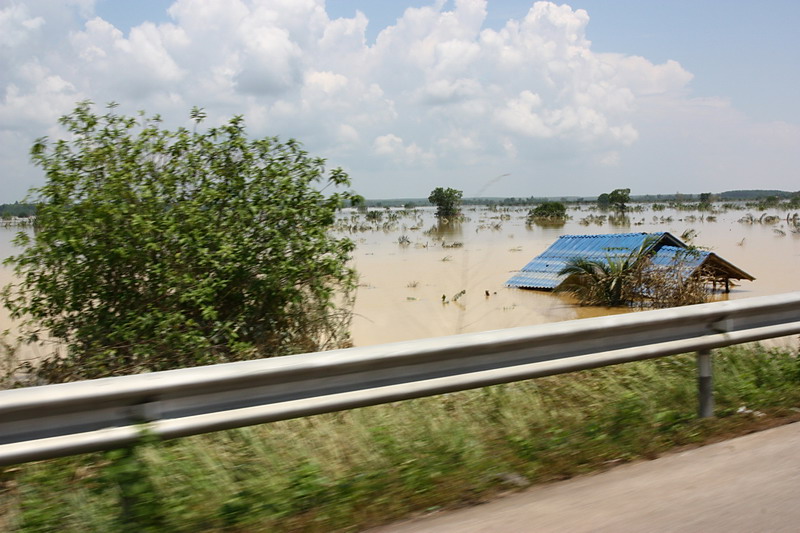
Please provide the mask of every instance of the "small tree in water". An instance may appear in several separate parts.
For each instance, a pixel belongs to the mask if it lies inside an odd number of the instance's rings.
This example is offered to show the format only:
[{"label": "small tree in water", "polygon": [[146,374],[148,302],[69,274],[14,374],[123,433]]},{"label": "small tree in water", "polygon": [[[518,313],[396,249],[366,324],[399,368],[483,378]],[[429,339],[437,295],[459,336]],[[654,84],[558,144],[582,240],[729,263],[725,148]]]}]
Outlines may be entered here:
[{"label": "small tree in water", "polygon": [[453,217],[459,215],[463,192],[452,188],[445,189],[441,187],[436,187],[430,194],[428,198],[429,202],[437,206],[436,217]]},{"label": "small tree in water", "polygon": [[627,210],[627,205],[630,201],[630,191],[629,187],[624,189],[616,189],[609,193],[608,197],[608,201],[610,204],[617,212],[623,213]]},{"label": "small tree in water", "polygon": [[349,307],[356,274],[347,265],[353,243],[332,237],[329,232],[337,207],[358,197],[346,191],[323,195],[317,186],[348,186],[348,176],[338,168],[326,173],[323,159],[310,157],[294,139],[283,143],[276,138],[248,139],[243,118],[236,116],[225,125],[205,131],[196,131],[205,115],[194,109],[195,131],[162,129],[159,117],[125,117],[111,110],[101,117],[93,113],[91,103],[84,102],[60,121],[71,137],[54,143],[40,138],[32,148],[32,161],[43,169],[48,182],[32,192],[38,205],[35,236],[19,235],[15,242],[26,249],[6,262],[14,267],[19,284],[4,288],[4,302],[15,318],[23,318],[28,341],[50,338],[66,353],[55,353],[37,368],[42,378],[53,382],[158,370],[339,347],[348,342]]}]

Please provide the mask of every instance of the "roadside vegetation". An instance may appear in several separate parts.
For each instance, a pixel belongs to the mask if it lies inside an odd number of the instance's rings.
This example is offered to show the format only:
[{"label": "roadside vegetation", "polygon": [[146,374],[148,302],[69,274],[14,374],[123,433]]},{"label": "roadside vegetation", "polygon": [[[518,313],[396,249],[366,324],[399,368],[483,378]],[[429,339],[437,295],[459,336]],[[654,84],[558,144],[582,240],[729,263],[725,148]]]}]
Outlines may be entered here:
[{"label": "roadside vegetation", "polygon": [[641,458],[652,458],[677,447],[694,446],[800,419],[800,360],[795,353],[738,347],[715,351],[716,419],[697,419],[695,356],[689,355],[648,361],[259,426],[160,443],[149,442],[132,449],[39,462],[0,470],[0,530],[25,532],[142,531],[311,531],[316,532],[355,531],[415,514],[483,501],[499,493],[594,471]]},{"label": "roadside vegetation", "polygon": [[357,278],[348,263],[354,243],[330,234],[338,207],[359,197],[349,192],[336,192],[350,183],[342,169],[325,170],[323,159],[310,157],[294,139],[283,143],[276,138],[249,139],[242,116],[204,131],[202,110],[192,110],[193,129],[165,130],[159,117],[117,115],[112,104],[104,115],[95,114],[91,102],[83,102],[59,122],[71,134],[67,140],[38,139],[31,150],[32,161],[44,171],[47,183],[31,193],[36,204],[36,233],[20,232],[14,242],[24,250],[5,261],[13,267],[17,282],[5,288],[1,298],[13,317],[22,321],[23,341],[53,347],[49,356],[30,369],[33,381],[56,382],[170,369],[342,347],[349,343],[350,302]]}]

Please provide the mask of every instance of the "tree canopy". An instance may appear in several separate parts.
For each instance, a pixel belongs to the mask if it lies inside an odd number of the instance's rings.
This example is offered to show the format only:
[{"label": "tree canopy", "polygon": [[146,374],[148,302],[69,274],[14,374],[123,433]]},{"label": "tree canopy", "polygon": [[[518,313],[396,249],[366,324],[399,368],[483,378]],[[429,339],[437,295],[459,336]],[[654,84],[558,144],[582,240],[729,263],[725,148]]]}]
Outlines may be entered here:
[{"label": "tree canopy", "polygon": [[[19,283],[5,287],[2,298],[14,317],[23,319],[27,341],[53,340],[58,348],[38,369],[47,380],[62,381],[278,355],[336,347],[348,342],[349,302],[355,283],[355,272],[346,265],[354,245],[349,240],[334,238],[329,232],[339,206],[358,197],[339,188],[349,185],[348,176],[339,168],[326,173],[323,159],[310,157],[294,139],[282,143],[276,138],[248,139],[244,119],[238,115],[222,126],[202,131],[203,111],[193,109],[194,129],[165,130],[159,117],[118,115],[111,104],[106,114],[96,115],[90,102],[83,102],[59,121],[70,134],[65,140],[38,139],[31,150],[33,162],[44,170],[47,184],[31,192],[37,204],[37,231],[32,237],[20,233],[15,242],[25,250],[6,261],[14,267]],[[318,188],[332,186],[335,192],[324,194]]]},{"label": "tree canopy", "polygon": [[428,198],[429,202],[437,206],[436,217],[450,217],[457,216],[460,212],[460,208],[462,201],[463,192],[452,188],[445,189],[441,187],[436,187],[430,194]]},{"label": "tree canopy", "polygon": [[598,196],[597,201],[598,207],[605,209],[612,208],[619,212],[623,212],[627,209],[627,205],[630,201],[630,191],[629,187],[624,189],[616,189],[609,193],[604,193]]},{"label": "tree canopy", "polygon": [[630,201],[630,191],[629,187],[624,189],[616,189],[609,193],[608,198],[609,203],[611,204],[616,211],[623,212],[627,209],[627,205]]}]

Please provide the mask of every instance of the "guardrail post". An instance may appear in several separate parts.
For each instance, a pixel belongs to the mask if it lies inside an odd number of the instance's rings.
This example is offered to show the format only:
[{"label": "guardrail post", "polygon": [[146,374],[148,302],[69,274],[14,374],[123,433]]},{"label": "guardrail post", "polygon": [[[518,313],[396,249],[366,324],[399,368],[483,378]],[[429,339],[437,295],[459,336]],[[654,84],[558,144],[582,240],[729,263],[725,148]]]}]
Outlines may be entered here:
[{"label": "guardrail post", "polygon": [[714,413],[714,403],[712,373],[712,362],[710,350],[697,351],[698,385],[699,409],[698,414],[700,418],[712,417]]}]

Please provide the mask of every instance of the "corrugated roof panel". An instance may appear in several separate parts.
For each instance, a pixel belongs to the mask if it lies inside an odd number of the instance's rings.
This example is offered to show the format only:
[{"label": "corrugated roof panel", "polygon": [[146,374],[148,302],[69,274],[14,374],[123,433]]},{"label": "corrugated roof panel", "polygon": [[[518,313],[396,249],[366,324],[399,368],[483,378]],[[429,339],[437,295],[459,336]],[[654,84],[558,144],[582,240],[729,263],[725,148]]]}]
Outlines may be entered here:
[{"label": "corrugated roof panel", "polygon": [[683,279],[687,279],[695,272],[697,268],[701,267],[711,253],[706,251],[668,246],[662,246],[655,254],[650,257],[651,264],[656,268],[668,268],[675,269],[681,267],[673,272]]},{"label": "corrugated roof panel", "polygon": [[681,248],[670,246],[662,246],[651,258],[651,263],[658,266],[672,266],[679,262],[682,265],[693,270],[702,265],[711,252],[701,250]]},{"label": "corrugated roof panel", "polygon": [[599,259],[623,257],[638,249],[650,235],[659,237],[659,242],[680,242],[668,233],[657,233],[649,234],[642,232],[638,233],[588,235],[562,235],[548,248],[541,254],[533,259],[510,279],[505,284],[510,287],[552,289],[559,285],[565,277],[558,274],[571,258],[582,257],[589,259]]},{"label": "corrugated roof panel", "polygon": [[545,273],[541,272],[519,272],[507,281],[506,285],[510,287],[517,288],[548,289],[553,289],[561,283],[561,277],[556,274]]},{"label": "corrugated roof panel", "polygon": [[[629,233],[625,234],[585,235],[563,235],[538,257],[562,257],[569,258],[576,257],[601,258],[607,256],[626,255],[640,247],[649,235],[645,233]],[[652,235],[662,236],[662,233]]]},{"label": "corrugated roof panel", "polygon": [[754,279],[753,277],[708,251],[687,249],[683,243],[668,232],[650,233],[607,234],[595,235],[562,235],[547,249],[528,263],[505,284],[510,287],[540,289],[554,289],[566,278],[558,274],[571,259],[581,257],[591,260],[611,258],[616,259],[622,258],[641,247],[648,237],[657,237],[657,241],[654,245],[655,252],[651,257],[652,265],[657,268],[675,266],[678,261],[681,266],[680,274],[683,279],[688,278],[698,267],[711,265],[724,272],[727,277],[737,279]]}]

